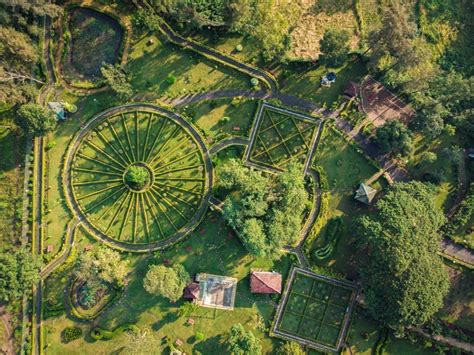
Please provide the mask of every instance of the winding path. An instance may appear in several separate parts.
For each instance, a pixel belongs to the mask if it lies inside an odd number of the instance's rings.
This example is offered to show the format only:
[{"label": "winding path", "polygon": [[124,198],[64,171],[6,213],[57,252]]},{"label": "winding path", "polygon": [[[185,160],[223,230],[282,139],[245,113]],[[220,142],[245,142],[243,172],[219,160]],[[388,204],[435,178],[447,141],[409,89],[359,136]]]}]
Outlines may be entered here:
[{"label": "winding path", "polygon": [[246,146],[249,144],[249,140],[247,138],[239,137],[233,137],[221,141],[212,146],[209,150],[209,154],[213,155],[222,150],[230,146],[237,145],[241,145]]}]

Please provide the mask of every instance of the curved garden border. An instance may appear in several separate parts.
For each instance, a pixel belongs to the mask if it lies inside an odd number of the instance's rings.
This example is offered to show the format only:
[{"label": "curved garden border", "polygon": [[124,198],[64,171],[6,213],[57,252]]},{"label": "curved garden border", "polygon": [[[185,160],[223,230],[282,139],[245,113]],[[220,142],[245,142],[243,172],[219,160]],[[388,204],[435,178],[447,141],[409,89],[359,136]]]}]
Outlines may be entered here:
[{"label": "curved garden border", "polygon": [[[211,194],[213,178],[213,168],[208,149],[204,142],[204,140],[194,127],[180,116],[173,112],[155,105],[140,103],[135,104],[129,104],[112,108],[100,113],[87,122],[74,137],[67,151],[62,173],[63,185],[68,206],[87,230],[99,241],[115,249],[125,251],[142,253],[165,248],[179,241],[195,229],[202,220],[209,205],[209,201]],[[108,236],[96,228],[87,218],[82,211],[74,197],[71,176],[72,166],[75,154],[82,140],[87,134],[89,130],[100,122],[111,116],[130,110],[131,109],[153,112],[166,117],[172,120],[188,132],[193,138],[201,150],[207,177],[205,180],[205,188],[201,202],[193,218],[175,233],[166,239],[146,244],[136,244],[121,242]]]},{"label": "curved garden border", "polygon": [[[101,81],[95,83],[91,83],[91,85],[78,85],[68,80],[62,73],[62,58],[64,49],[63,28],[69,29],[70,14],[73,10],[78,8],[91,10],[108,17],[116,21],[123,31],[123,37],[121,40],[118,52],[118,62],[123,69],[127,61],[131,37],[131,27],[123,22],[121,18],[113,13],[104,10],[96,6],[77,3],[72,3],[67,8],[67,12],[64,14],[60,24],[60,34],[61,32],[56,60],[52,60],[55,64],[54,69],[55,76],[68,88],[74,90],[84,91],[88,94],[106,89],[105,83]],[[69,56],[70,52],[65,55]],[[72,50],[70,47],[68,51]]]}]

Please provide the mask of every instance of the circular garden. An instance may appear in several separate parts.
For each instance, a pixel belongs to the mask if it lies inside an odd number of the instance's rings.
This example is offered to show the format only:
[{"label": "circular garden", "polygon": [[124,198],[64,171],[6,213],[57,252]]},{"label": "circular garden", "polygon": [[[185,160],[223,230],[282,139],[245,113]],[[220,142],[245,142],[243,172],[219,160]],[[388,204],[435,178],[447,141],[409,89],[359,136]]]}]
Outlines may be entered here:
[{"label": "circular garden", "polygon": [[[155,110],[148,106],[114,109],[96,118],[81,131],[74,141],[66,165],[69,177],[66,183],[74,209],[93,231],[113,244],[134,250],[145,251],[147,246],[153,249],[163,247],[192,231],[206,211],[212,178],[211,165],[205,146],[197,132],[187,123],[178,116],[159,108]],[[144,249],[130,248],[131,245],[146,247]]]}]

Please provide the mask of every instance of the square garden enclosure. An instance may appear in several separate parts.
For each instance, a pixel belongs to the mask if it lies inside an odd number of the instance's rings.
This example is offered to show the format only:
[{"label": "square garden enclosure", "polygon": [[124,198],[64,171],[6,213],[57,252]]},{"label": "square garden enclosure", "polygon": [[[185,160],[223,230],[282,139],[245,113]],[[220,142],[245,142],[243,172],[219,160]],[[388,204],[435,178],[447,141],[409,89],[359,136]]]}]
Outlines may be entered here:
[{"label": "square garden enclosure", "polygon": [[340,350],[347,332],[353,307],[358,291],[358,287],[351,283],[329,278],[325,276],[316,274],[300,268],[295,267],[291,271],[289,279],[277,312],[272,331],[274,335],[289,340],[293,340],[319,350],[336,352]]},{"label": "square garden enclosure", "polygon": [[293,160],[297,160],[304,164],[305,172],[307,169],[317,142],[321,121],[314,117],[305,115],[288,109],[271,105],[267,103],[263,103],[257,110],[256,117],[252,130],[250,138],[250,143],[246,150],[244,157],[245,163],[248,165],[275,172],[282,171],[289,162]]}]

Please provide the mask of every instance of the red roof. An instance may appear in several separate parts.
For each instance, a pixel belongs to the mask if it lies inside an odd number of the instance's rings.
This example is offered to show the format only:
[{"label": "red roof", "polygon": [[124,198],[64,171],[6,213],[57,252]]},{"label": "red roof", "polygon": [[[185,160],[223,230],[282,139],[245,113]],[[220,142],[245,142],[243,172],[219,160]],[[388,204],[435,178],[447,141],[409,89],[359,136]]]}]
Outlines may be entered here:
[{"label": "red roof", "polygon": [[186,299],[199,299],[200,288],[198,283],[193,283],[195,282],[188,284],[184,290],[184,292],[183,297]]},{"label": "red roof", "polygon": [[250,277],[250,282],[251,292],[254,293],[272,294],[281,293],[282,278],[281,274],[275,272],[257,271],[252,271]]},{"label": "red roof", "polygon": [[349,81],[345,88],[344,93],[346,95],[350,97],[356,97],[358,94],[358,88],[357,84],[352,81]]}]

